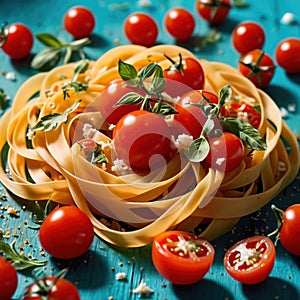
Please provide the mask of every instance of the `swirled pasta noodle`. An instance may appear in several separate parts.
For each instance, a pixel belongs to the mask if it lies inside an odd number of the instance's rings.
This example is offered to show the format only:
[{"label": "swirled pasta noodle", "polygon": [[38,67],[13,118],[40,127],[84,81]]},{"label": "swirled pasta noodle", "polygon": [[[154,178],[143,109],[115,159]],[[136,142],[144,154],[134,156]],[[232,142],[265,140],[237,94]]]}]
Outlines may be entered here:
[{"label": "swirled pasta noodle", "polygon": [[[127,247],[135,247],[147,244],[159,233],[172,228],[191,230],[203,222],[208,222],[201,236],[211,240],[223,234],[232,228],[241,217],[256,211],[267,203],[294,179],[299,169],[299,151],[296,138],[282,120],[279,109],[270,97],[262,91],[258,89],[235,69],[225,64],[200,60],[205,73],[205,89],[217,93],[224,86],[230,84],[234,94],[251,103],[260,105],[262,118],[259,130],[266,140],[268,149],[261,151],[254,151],[251,158],[246,158],[238,170],[225,175],[221,172],[210,168],[206,171],[198,164],[183,161],[178,155],[163,167],[143,177],[133,174],[120,175],[106,170],[86,160],[77,141],[83,138],[82,134],[84,123],[98,129],[103,129],[104,123],[101,113],[87,109],[111,80],[118,78],[118,60],[122,59],[139,69],[153,61],[159,63],[164,69],[170,65],[164,54],[176,60],[179,52],[184,56],[194,56],[187,50],[173,45],[163,45],[150,48],[130,45],[114,48],[90,64],[89,69],[79,76],[77,81],[88,84],[88,89],[78,92],[69,88],[67,98],[63,91],[64,84],[71,80],[74,73],[74,64],[65,65],[29,78],[19,89],[10,108],[0,120],[0,140],[1,156],[8,165],[0,167],[0,179],[3,185],[17,196],[30,200],[43,200],[48,199],[64,205],[75,204],[89,216],[94,226],[95,233],[108,242]],[[80,101],[80,104],[68,116],[66,122],[51,130],[37,130],[30,140],[28,137],[29,128],[33,127],[42,117],[51,114],[61,114]],[[134,226],[132,230],[125,231],[114,229],[102,222],[103,217],[108,217],[113,220],[124,222]],[[93,138],[99,143],[110,143],[111,139],[103,130],[97,130]],[[110,157],[111,151],[108,147],[106,155]]]}]

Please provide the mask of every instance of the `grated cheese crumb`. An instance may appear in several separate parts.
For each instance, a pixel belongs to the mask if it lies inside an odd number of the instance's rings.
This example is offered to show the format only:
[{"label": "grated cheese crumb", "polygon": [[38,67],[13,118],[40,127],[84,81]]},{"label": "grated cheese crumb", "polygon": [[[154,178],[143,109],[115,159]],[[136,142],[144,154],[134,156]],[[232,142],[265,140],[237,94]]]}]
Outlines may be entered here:
[{"label": "grated cheese crumb", "polygon": [[288,113],[287,108],[286,110],[283,106],[282,108],[281,106],[280,111],[282,118],[284,118],[288,117]]},{"label": "grated cheese crumb", "polygon": [[124,173],[124,174],[131,169],[130,168],[122,159],[116,159],[115,161],[114,159],[113,166],[111,168],[112,171],[118,173]]},{"label": "grated cheese crumb", "polygon": [[88,138],[90,138],[94,136],[97,131],[91,124],[85,123],[82,130],[83,132],[83,137],[87,139]]},{"label": "grated cheese crumb", "polygon": [[193,141],[193,137],[190,135],[184,134],[185,133],[178,135],[178,136],[174,143],[178,150],[188,150]]},{"label": "grated cheese crumb", "polygon": [[12,81],[16,80],[16,76],[14,72],[7,72],[5,76],[6,78],[7,79]]},{"label": "grated cheese crumb", "polygon": [[134,289],[133,288],[132,293],[139,294],[141,296],[145,295],[149,295],[153,293],[154,291],[146,285],[146,283],[142,280],[138,286]]},{"label": "grated cheese crumb", "polygon": [[221,165],[225,160],[225,158],[217,158],[216,163],[217,165]]},{"label": "grated cheese crumb", "polygon": [[295,17],[293,13],[289,12],[285,13],[282,17],[280,21],[283,24],[291,24],[295,22]]},{"label": "grated cheese crumb", "polygon": [[126,273],[124,272],[118,272],[115,276],[116,280],[122,280],[126,279]]}]

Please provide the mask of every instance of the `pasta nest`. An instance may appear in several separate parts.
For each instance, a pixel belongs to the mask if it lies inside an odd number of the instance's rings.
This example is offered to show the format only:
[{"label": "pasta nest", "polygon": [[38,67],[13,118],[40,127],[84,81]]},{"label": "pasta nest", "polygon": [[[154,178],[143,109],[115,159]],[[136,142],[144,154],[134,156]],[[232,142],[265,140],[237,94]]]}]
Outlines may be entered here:
[{"label": "pasta nest", "polygon": [[[76,93],[70,89],[65,99],[61,88],[74,75],[74,64],[63,65],[45,73],[38,74],[28,79],[17,92],[11,107],[1,119],[0,124],[2,129],[0,133],[1,157],[8,164],[0,169],[0,179],[3,185],[18,197],[30,200],[51,200],[64,205],[76,205],[90,217],[97,235],[110,243],[127,247],[138,247],[151,242],[156,235],[169,229],[193,230],[200,224],[207,224],[201,233],[202,237],[212,240],[231,230],[241,217],[256,211],[271,200],[296,177],[299,167],[299,150],[297,141],[294,135],[282,120],[280,111],[272,99],[265,93],[258,89],[235,69],[223,63],[200,60],[205,74],[205,89],[217,93],[224,86],[229,84],[235,94],[252,103],[260,105],[262,118],[259,130],[266,140],[268,149],[261,151],[254,151],[241,165],[239,169],[226,175],[214,169],[204,170],[188,162],[178,169],[179,159],[172,160],[166,168],[148,176],[138,176],[134,174],[119,176],[87,161],[75,141],[81,138],[83,124],[88,123],[95,128],[104,126],[99,113],[88,111],[88,107],[110,81],[119,77],[117,64],[120,58],[139,69],[148,64],[149,60],[157,62],[165,69],[169,64],[164,54],[176,60],[179,52],[184,56],[194,56],[188,50],[172,45],[163,45],[146,48],[139,46],[129,45],[114,48],[103,55],[96,61],[91,62],[89,69],[78,76],[78,81],[89,84],[87,90]],[[55,129],[47,131],[36,131],[31,140],[28,139],[28,128],[35,125],[40,118],[49,114],[63,112],[79,100],[80,104],[68,117],[67,121]],[[109,225],[102,220],[110,220],[111,224],[128,223],[131,229],[124,231]],[[110,137],[98,131],[96,138],[98,142],[110,142]],[[188,186],[191,178],[197,183],[194,187]]]}]

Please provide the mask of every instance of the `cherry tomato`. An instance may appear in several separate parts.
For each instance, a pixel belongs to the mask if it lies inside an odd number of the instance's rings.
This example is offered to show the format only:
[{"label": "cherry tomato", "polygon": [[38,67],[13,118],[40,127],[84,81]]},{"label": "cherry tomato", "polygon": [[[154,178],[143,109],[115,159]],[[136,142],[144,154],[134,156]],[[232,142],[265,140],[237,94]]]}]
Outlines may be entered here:
[{"label": "cherry tomato", "polygon": [[172,64],[169,68],[163,71],[164,78],[166,79],[165,92],[173,97],[181,96],[186,93],[192,90],[201,90],[204,86],[205,78],[203,69],[199,61],[192,57],[183,57],[179,56],[179,62],[174,62],[176,61],[171,60]]},{"label": "cherry tomato", "polygon": [[259,126],[261,121],[261,114],[259,110],[258,110],[253,106],[247,103],[238,102],[234,101],[229,101],[222,106],[221,111],[220,111],[222,116],[227,117],[232,117],[239,118],[247,122],[253,126],[254,128],[258,129]]},{"label": "cherry tomato", "polygon": [[251,80],[258,88],[265,88],[268,86],[274,75],[275,70],[275,66],[273,61],[271,57],[260,49],[255,49],[242,56],[238,66],[239,71],[245,76]]},{"label": "cherry tomato", "polygon": [[80,296],[78,290],[75,285],[63,278],[56,279],[58,278],[54,276],[46,277],[30,285],[26,291],[24,296],[24,300],[41,300],[45,299],[54,300],[80,300]]},{"label": "cherry tomato", "polygon": [[91,34],[95,26],[95,18],[92,12],[92,11],[85,7],[81,6],[74,6],[69,9],[64,16],[63,21],[64,26],[67,32],[69,32],[75,39],[79,39],[87,37]]},{"label": "cherry tomato", "polygon": [[177,128],[175,130],[175,136],[179,134],[186,133],[184,134],[192,135],[195,140],[200,136],[204,125],[207,119],[207,116],[200,107],[195,106],[194,104],[200,104],[200,103],[204,106],[207,102],[206,97],[210,103],[218,104],[218,97],[214,94],[208,91],[200,90],[194,90],[183,95],[179,100],[175,106],[175,108],[178,112],[178,114],[174,114],[174,118],[175,122],[174,124]]},{"label": "cherry tomato", "polygon": [[245,284],[256,284],[261,282],[265,280],[269,275],[272,270],[275,260],[276,255],[275,248],[273,243],[268,237],[262,236],[256,236],[247,238],[240,241],[227,250],[224,259],[224,265],[228,273],[236,280]]},{"label": "cherry tomato", "polygon": [[245,54],[250,51],[256,49],[261,49],[264,44],[265,40],[265,34],[264,30],[260,24],[253,22],[244,22],[236,26],[232,33],[232,42],[235,49],[241,54]]},{"label": "cherry tomato", "polygon": [[92,110],[100,111],[104,119],[110,124],[116,124],[123,116],[132,111],[140,109],[141,104],[124,104],[116,106],[115,105],[122,97],[128,93],[133,92],[139,93],[142,97],[145,93],[140,90],[136,88],[127,87],[125,82],[120,79],[116,79],[109,83],[99,96],[95,100],[91,105]]},{"label": "cherry tomato", "polygon": [[284,211],[282,211],[282,225],[280,229],[280,241],[284,248],[294,255],[300,256],[300,204],[295,204],[290,206]]},{"label": "cherry tomato", "polygon": [[155,166],[159,164],[161,160],[168,152],[170,148],[171,133],[166,121],[160,116],[154,113],[142,110],[137,110],[126,115],[117,123],[113,133],[113,140],[117,156],[128,164],[133,169],[149,169],[150,165]]},{"label": "cherry tomato", "polygon": [[85,253],[92,243],[94,235],[93,226],[87,215],[78,208],[74,206],[64,206],[55,209],[48,215],[42,224],[39,231],[39,239],[44,250],[54,257],[62,259],[69,259],[77,257]]},{"label": "cherry tomato", "polygon": [[291,73],[291,74],[300,72],[300,39],[298,38],[287,38],[279,43],[275,50],[276,60],[279,66],[286,70],[287,73]]},{"label": "cherry tomato", "polygon": [[187,10],[183,8],[172,8],[172,9],[168,11],[165,17],[165,26],[167,30],[173,37],[179,41],[183,41],[187,40],[192,36],[195,26],[195,20],[192,14]]},{"label": "cherry tomato", "polygon": [[33,45],[34,40],[33,35],[30,29],[26,25],[19,23],[15,23],[8,26],[5,30],[5,36],[0,36],[0,44],[4,52],[12,58],[12,59],[19,60],[23,59],[29,55]]},{"label": "cherry tomato", "polygon": [[225,132],[219,137],[212,138],[209,142],[210,144],[210,151],[206,159],[209,165],[209,166],[222,171],[229,172],[237,169],[243,160],[244,156],[244,146],[240,138],[233,134],[229,132]]},{"label": "cherry tomato", "polygon": [[18,278],[16,270],[10,262],[4,258],[0,256],[0,299],[3,300],[10,300],[15,292],[18,282]]},{"label": "cherry tomato", "polygon": [[149,15],[144,13],[133,13],[125,19],[124,28],[125,34],[131,43],[136,44],[147,47],[151,47],[155,44],[158,34],[158,27],[155,20]]},{"label": "cherry tomato", "polygon": [[198,0],[196,3],[196,7],[199,14],[202,18],[212,25],[218,25],[224,22],[229,12],[231,7],[230,0]]},{"label": "cherry tomato", "polygon": [[167,231],[160,234],[154,239],[152,246],[152,260],[155,267],[161,276],[173,283],[182,285],[187,284],[192,284],[201,280],[209,270],[212,265],[214,258],[214,254],[215,252],[213,246],[208,241],[197,236],[191,233],[180,231]]}]

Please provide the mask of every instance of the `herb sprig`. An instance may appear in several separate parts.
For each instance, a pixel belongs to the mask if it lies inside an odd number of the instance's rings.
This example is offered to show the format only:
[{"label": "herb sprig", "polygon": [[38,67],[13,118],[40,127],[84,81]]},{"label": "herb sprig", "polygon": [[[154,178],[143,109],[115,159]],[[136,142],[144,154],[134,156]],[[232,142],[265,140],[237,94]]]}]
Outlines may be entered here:
[{"label": "herb sprig", "polygon": [[0,115],[3,111],[3,110],[7,108],[8,106],[8,98],[5,92],[1,87],[0,90]]}]

